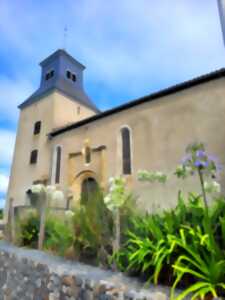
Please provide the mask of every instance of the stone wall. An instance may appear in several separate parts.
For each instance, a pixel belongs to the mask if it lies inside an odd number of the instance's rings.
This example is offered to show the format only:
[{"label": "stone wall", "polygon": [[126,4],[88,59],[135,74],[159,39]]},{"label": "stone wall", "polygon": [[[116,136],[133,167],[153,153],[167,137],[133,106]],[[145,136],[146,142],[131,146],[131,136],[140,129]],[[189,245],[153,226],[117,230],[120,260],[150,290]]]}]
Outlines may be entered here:
[{"label": "stone wall", "polygon": [[36,250],[29,250],[13,246],[3,241],[0,241],[0,300],[71,300],[75,299],[84,300],[92,300],[96,299],[103,300],[131,300],[135,299],[144,300],[167,300],[169,292],[168,289],[161,287],[156,288],[151,286],[147,289],[139,282],[133,279],[128,278],[119,273],[114,273],[109,271],[105,271],[100,269],[76,262],[72,262],[61,258],[52,256]]}]

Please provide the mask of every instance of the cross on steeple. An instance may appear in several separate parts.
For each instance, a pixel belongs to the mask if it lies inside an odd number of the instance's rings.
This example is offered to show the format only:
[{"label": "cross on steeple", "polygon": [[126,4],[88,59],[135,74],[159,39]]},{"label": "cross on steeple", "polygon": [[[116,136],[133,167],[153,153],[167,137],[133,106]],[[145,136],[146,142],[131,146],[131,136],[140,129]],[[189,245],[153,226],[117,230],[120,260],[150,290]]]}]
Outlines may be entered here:
[{"label": "cross on steeple", "polygon": [[67,44],[67,37],[68,29],[67,24],[64,28],[63,39],[63,49],[66,50]]}]

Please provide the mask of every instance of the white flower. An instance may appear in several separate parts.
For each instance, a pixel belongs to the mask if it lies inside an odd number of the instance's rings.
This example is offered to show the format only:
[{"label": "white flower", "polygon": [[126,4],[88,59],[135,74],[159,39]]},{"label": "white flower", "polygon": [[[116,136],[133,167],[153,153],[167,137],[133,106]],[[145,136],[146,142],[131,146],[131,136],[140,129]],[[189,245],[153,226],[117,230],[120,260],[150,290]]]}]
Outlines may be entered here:
[{"label": "white flower", "polygon": [[219,183],[215,181],[213,181],[213,185],[215,192],[220,193],[221,191],[221,187]]},{"label": "white flower", "polygon": [[33,194],[38,194],[44,191],[44,185],[40,184],[36,184],[31,186],[31,190]]},{"label": "white flower", "polygon": [[163,175],[163,173],[159,171],[155,172],[155,175],[158,177],[162,177]]},{"label": "white flower", "polygon": [[108,195],[104,197],[104,203],[107,204],[111,201],[111,199],[110,195]]},{"label": "white flower", "polygon": [[178,165],[176,169],[177,173],[178,172],[183,170],[183,165]]},{"label": "white flower", "polygon": [[207,193],[220,193],[221,189],[220,184],[218,182],[214,181],[210,182],[204,182],[204,188]]},{"label": "white flower", "polygon": [[56,188],[56,187],[52,185],[48,185],[47,187],[46,185],[46,192],[50,194],[54,192],[55,192]]},{"label": "white flower", "polygon": [[185,166],[185,168],[186,172],[191,173],[192,172],[192,168],[189,166]]},{"label": "white flower", "polygon": [[66,210],[65,215],[67,218],[72,218],[74,216],[74,212],[71,210]]},{"label": "white flower", "polygon": [[155,182],[165,183],[167,179],[167,176],[163,172],[157,171],[156,172],[144,170],[140,170],[139,172],[138,170],[138,180],[143,181],[154,183]]},{"label": "white flower", "polygon": [[55,201],[60,201],[60,202],[64,200],[64,195],[62,191],[56,190],[57,191],[53,191],[50,196],[51,196],[52,200]]},{"label": "white flower", "polygon": [[115,180],[114,177],[110,177],[109,180],[109,184],[112,184],[114,181]]}]

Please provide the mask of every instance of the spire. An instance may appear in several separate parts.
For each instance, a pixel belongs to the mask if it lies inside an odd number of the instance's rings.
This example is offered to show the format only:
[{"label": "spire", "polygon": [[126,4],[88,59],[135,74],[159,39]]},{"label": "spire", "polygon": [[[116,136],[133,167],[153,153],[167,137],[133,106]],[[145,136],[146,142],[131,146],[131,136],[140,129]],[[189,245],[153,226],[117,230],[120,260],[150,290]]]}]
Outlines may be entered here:
[{"label": "spire", "polygon": [[219,12],[221,26],[223,37],[223,41],[225,46],[225,0],[217,0]]}]

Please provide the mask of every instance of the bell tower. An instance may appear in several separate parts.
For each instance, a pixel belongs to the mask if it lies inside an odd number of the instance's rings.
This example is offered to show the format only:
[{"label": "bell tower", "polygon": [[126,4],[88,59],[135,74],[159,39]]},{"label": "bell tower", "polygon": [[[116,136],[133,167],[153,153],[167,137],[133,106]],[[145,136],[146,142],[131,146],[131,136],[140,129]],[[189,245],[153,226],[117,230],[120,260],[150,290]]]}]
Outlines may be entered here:
[{"label": "bell tower", "polygon": [[83,65],[75,59],[64,50],[63,49],[59,49],[41,62],[40,65],[42,69],[41,72],[41,79],[39,88],[25,101],[19,106],[20,110],[40,100],[44,96],[48,94],[53,91],[57,91],[62,94],[68,97],[72,100],[77,102],[86,107],[92,110],[96,113],[99,112],[97,108],[87,95],[84,90],[83,83],[83,71],[85,70],[85,66]]},{"label": "bell tower", "polygon": [[13,197],[15,205],[24,205],[26,202],[26,190],[35,182],[40,182],[50,183],[50,173],[53,149],[48,137],[48,134],[54,129],[65,126],[71,123],[75,123],[98,113],[99,111],[92,101],[89,98],[85,92],[83,84],[83,74],[85,67],[64,50],[59,49],[41,62],[41,76],[40,85],[34,93],[19,106],[20,112],[19,124],[18,124],[15,148],[8,190],[7,200]]}]

